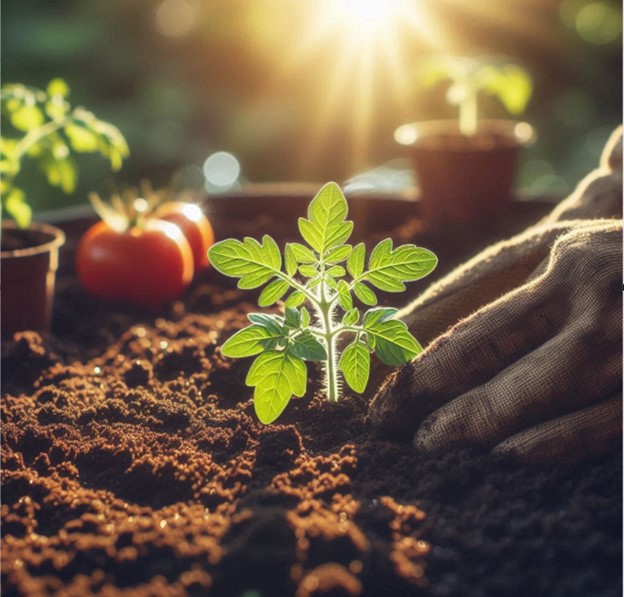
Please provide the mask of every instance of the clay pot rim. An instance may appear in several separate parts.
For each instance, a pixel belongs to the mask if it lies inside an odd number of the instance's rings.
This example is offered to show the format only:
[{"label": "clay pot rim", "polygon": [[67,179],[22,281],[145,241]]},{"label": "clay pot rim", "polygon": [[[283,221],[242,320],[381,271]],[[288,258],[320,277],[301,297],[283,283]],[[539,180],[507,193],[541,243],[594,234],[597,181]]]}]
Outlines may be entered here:
[{"label": "clay pot rim", "polygon": [[[32,222],[29,227],[23,230],[31,229],[50,237],[50,239],[40,244],[29,247],[17,249],[0,251],[0,257],[4,259],[9,258],[29,257],[52,251],[57,249],[65,243],[66,237],[64,232],[55,226],[48,224],[37,222]],[[12,221],[6,221],[2,222],[2,233],[8,231],[18,231],[23,229],[18,227],[16,223]]]},{"label": "clay pot rim", "polygon": [[[460,133],[458,120],[434,120],[408,123],[396,128],[394,135],[395,141],[401,145],[408,147],[417,147],[420,140],[428,139],[442,135],[448,136],[455,135],[459,137],[464,136]],[[506,141],[519,147],[532,145],[536,139],[536,132],[533,126],[527,122],[508,119],[480,119],[478,133],[483,133],[505,138]]]}]

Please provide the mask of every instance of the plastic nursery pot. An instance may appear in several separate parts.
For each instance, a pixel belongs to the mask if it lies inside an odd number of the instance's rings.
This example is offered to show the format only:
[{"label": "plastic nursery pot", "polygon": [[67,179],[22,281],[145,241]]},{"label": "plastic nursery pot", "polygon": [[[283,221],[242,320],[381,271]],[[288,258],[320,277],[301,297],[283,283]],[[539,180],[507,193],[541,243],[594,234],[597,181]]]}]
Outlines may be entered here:
[{"label": "plastic nursery pot", "polygon": [[55,281],[59,249],[65,241],[65,234],[59,229],[48,224],[33,223],[29,228],[21,229],[12,222],[3,222],[0,258],[2,303],[1,304],[1,338],[10,338],[16,331],[31,330],[44,331],[49,330],[50,325]]},{"label": "plastic nursery pot", "polygon": [[448,120],[407,124],[398,128],[395,133],[396,141],[406,147],[412,160],[420,186],[421,198],[421,212],[424,219],[433,225],[469,225],[480,224],[484,226],[494,218],[504,215],[509,209],[512,185],[516,172],[521,148],[533,142],[535,129],[527,123],[508,120],[481,120],[476,135],[467,136],[460,133],[457,121]]}]

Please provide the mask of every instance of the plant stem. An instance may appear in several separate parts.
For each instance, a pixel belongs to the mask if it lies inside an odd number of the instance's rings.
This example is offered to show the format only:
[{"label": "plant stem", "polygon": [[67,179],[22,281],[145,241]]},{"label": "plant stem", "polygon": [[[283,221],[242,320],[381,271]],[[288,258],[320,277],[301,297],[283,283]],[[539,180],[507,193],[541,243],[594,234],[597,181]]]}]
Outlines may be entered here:
[{"label": "plant stem", "polygon": [[57,121],[51,121],[40,127],[29,132],[15,145],[13,158],[18,160],[36,143],[50,134],[64,127],[72,121],[72,117],[67,117]]},{"label": "plant stem", "polygon": [[476,134],[477,130],[478,115],[477,104],[477,89],[472,85],[466,83],[466,96],[459,106],[459,128],[462,135],[469,136]]},{"label": "plant stem", "polygon": [[324,332],[323,336],[325,340],[327,351],[326,372],[325,370],[326,378],[325,383],[329,402],[337,402],[339,398],[339,389],[336,356],[335,334],[332,324],[331,308],[329,303],[323,301],[320,306],[320,310],[322,315],[323,321]]}]

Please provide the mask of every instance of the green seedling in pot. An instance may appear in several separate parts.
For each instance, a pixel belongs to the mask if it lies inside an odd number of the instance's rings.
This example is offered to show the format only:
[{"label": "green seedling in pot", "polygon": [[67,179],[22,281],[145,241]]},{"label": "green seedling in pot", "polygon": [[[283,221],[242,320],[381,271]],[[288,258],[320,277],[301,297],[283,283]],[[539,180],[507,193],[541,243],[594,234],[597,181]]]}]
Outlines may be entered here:
[{"label": "green seedling in pot", "polygon": [[527,71],[518,65],[465,57],[438,57],[427,62],[420,73],[422,85],[429,87],[442,81],[451,80],[446,96],[448,103],[459,107],[459,127],[461,134],[469,136],[474,135],[478,128],[478,97],[480,93],[495,96],[510,114],[519,115],[524,111],[532,93],[532,81]]},{"label": "green seedling in pot", "polygon": [[[394,248],[390,239],[383,240],[373,249],[367,263],[364,243],[346,244],[353,230],[353,222],[347,220],[348,205],[338,184],[327,183],[308,206],[307,218],[299,218],[299,231],[307,244],[286,243],[283,259],[275,240],[265,234],[261,242],[249,237],[240,240],[228,239],[215,244],[209,251],[210,261],[217,270],[226,275],[240,278],[238,288],[253,289],[266,285],[259,297],[259,306],[267,307],[285,298],[285,315],[262,313],[249,314],[251,325],[234,334],[221,348],[225,356],[235,358],[257,356],[247,375],[246,383],[254,388],[254,407],[259,420],[268,425],[278,418],[293,396],[304,397],[308,378],[306,361],[322,362],[325,375],[325,390],[329,401],[334,402],[340,398],[342,379],[358,394],[365,390],[370,372],[371,352],[387,365],[400,365],[412,360],[422,349],[404,323],[394,318],[397,308],[376,307],[377,297],[373,288],[389,292],[405,291],[404,282],[417,280],[432,272],[438,260],[431,251],[409,244]],[[350,339],[339,355],[338,340],[345,336]],[[370,309],[362,313],[357,301]]]},{"label": "green seedling in pot", "polygon": [[0,91],[1,112],[16,132],[15,138],[0,137],[0,191],[3,197],[2,207],[23,229],[30,224],[32,213],[23,191],[15,185],[15,180],[22,169],[23,159],[28,158],[34,160],[45,175],[49,184],[61,188],[66,194],[75,191],[78,171],[72,153],[99,153],[109,160],[113,170],[118,170],[129,153],[125,139],[116,127],[99,119],[92,113],[81,107],[73,107],[68,103],[69,87],[62,79],[54,79],[48,85],[46,91],[18,84],[4,84]]}]

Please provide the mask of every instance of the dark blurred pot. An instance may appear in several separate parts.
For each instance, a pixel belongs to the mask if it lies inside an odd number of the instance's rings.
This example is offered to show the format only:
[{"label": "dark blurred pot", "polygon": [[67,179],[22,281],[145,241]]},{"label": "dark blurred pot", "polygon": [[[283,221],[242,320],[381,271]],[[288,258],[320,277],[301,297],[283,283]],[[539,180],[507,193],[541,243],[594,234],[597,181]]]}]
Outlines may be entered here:
[{"label": "dark blurred pot", "polygon": [[55,281],[59,249],[65,241],[65,234],[59,229],[48,224],[33,223],[28,229],[20,229],[12,222],[2,222],[2,249],[0,253],[1,277],[1,332],[3,338],[10,338],[16,331],[31,330],[44,331],[49,330],[50,325]]},{"label": "dark blurred pot", "polygon": [[459,133],[458,122],[448,120],[407,124],[396,130],[395,140],[406,147],[413,161],[421,191],[421,207],[423,219],[433,224],[487,224],[488,220],[505,214],[509,208],[513,181],[516,173],[521,148],[531,143],[535,137],[533,127],[527,123],[508,120],[480,120],[478,133],[470,137]]}]

